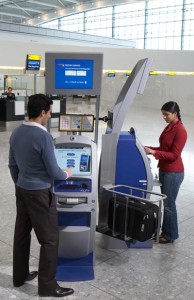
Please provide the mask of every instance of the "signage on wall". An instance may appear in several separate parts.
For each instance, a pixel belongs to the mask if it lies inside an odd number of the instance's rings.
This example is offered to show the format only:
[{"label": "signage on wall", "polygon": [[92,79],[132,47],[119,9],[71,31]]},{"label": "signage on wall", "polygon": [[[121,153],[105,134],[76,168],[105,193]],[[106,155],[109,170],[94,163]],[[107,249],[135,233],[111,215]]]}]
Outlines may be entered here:
[{"label": "signage on wall", "polygon": [[127,71],[126,74],[126,76],[130,76],[131,72],[132,71]]},{"label": "signage on wall", "polygon": [[26,63],[26,70],[35,71],[39,71],[41,62],[41,55],[33,54],[27,54]]},{"label": "signage on wall", "polygon": [[116,72],[112,70],[111,70],[109,71],[108,72],[108,77],[115,77],[116,76]]},{"label": "signage on wall", "polygon": [[41,55],[32,54],[28,54],[28,59],[31,60],[41,60]]},{"label": "signage on wall", "polygon": [[[194,76],[194,72],[187,72],[169,71],[155,71],[151,70],[149,73],[150,76],[159,75],[176,76]],[[115,77],[122,74],[124,76],[130,76],[130,75],[132,71],[130,70],[104,70],[103,73],[106,76],[111,77]]]},{"label": "signage on wall", "polygon": [[155,71],[151,71],[150,70],[149,75],[157,75],[159,74]]}]

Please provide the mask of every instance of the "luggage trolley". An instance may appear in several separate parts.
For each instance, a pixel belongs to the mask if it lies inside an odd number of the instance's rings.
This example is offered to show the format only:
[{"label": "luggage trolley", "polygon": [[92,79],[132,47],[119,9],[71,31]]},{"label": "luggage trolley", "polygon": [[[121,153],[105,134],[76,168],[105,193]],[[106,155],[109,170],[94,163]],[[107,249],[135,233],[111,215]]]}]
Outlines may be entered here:
[{"label": "luggage trolley", "polygon": [[[124,185],[110,185],[108,186],[104,186],[105,191],[112,194],[112,196],[109,200],[109,208],[110,206],[110,200],[111,198],[113,202],[113,206],[111,212],[109,209],[109,228],[111,228],[112,236],[118,238],[121,236],[124,241],[132,243],[136,243],[136,240],[132,233],[129,227],[131,226],[135,226],[135,212],[130,213],[130,203],[135,204],[145,205],[149,203],[151,208],[153,208],[154,219],[155,217],[154,223],[150,223],[149,226],[150,235],[147,239],[145,235],[143,240],[138,240],[141,241],[153,240],[155,239],[158,244],[159,240],[159,236],[162,216],[162,205],[163,201],[166,197],[166,195],[130,186]],[[149,215],[145,215],[141,222],[138,223],[140,235],[143,236],[146,229],[146,223],[149,223]],[[118,213],[118,204],[119,200],[123,208],[122,212]],[[142,197],[137,196],[133,195],[138,192],[142,193]],[[118,222],[122,222],[119,227]],[[123,232],[118,232],[118,227],[121,231]],[[129,236],[129,231],[131,232],[131,236]],[[126,193],[122,192],[126,190]],[[155,209],[157,204],[157,210]],[[138,228],[134,228],[135,230]]]}]

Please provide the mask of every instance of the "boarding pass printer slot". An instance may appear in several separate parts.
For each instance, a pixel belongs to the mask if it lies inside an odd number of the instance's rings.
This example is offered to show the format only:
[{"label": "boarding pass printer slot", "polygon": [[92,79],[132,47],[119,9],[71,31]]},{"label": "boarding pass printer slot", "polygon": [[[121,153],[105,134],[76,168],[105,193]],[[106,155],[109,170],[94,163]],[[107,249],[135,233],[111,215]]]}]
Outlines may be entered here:
[{"label": "boarding pass printer slot", "polygon": [[64,206],[69,205],[67,206],[71,205],[86,204],[87,202],[87,197],[58,197],[58,204],[61,205],[66,205]]}]

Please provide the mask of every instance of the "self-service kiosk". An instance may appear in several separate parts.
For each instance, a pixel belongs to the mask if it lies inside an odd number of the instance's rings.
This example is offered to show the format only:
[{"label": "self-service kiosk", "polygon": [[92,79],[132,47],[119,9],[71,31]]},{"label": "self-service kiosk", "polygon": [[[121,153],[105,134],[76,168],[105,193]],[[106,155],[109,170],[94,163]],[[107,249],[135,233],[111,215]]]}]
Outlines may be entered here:
[{"label": "self-service kiosk", "polygon": [[[94,127],[94,116],[90,115],[83,115],[71,113],[60,115],[59,121],[60,137],[55,139],[55,153],[58,164],[63,169],[71,167],[73,172],[73,177],[63,181],[58,180],[54,181],[53,190],[56,201],[58,214],[59,235],[58,263],[57,268],[56,279],[63,281],[77,281],[90,280],[94,278],[94,246],[96,226],[98,183],[97,147],[99,107],[101,90],[102,68],[102,61],[103,57],[102,53],[74,53],[46,52],[45,57],[46,81],[46,94],[50,95],[96,95],[96,100],[95,129]],[[84,137],[84,132],[92,132],[95,130],[94,141],[87,137]]]},{"label": "self-service kiosk", "polygon": [[53,189],[57,205],[59,229],[59,242],[57,276],[57,280],[66,280],[70,281],[81,280],[88,280],[94,278],[93,268],[94,260],[94,248],[96,224],[97,200],[97,177],[98,179],[97,155],[96,144],[91,140],[85,137],[78,135],[63,135],[55,140],[55,153],[58,164],[63,169],[71,167],[73,170],[73,177],[63,181],[59,180],[55,180]]},{"label": "self-service kiosk", "polygon": [[[142,94],[148,77],[151,63],[150,59],[146,58],[138,61],[131,74],[125,83],[118,97],[113,110],[108,112],[107,120],[108,120],[106,132],[102,137],[101,161],[100,165],[99,212],[99,217],[97,230],[104,234],[104,238],[109,246],[119,248],[125,248],[129,247],[129,243],[114,239],[109,235],[110,230],[108,226],[108,214],[110,194],[107,190],[113,186],[118,185],[127,186],[131,186],[135,188],[133,196],[142,197],[142,192],[137,190],[139,189],[151,191],[153,187],[153,178],[150,165],[150,162],[145,152],[141,143],[137,137],[134,128],[129,128],[129,131],[125,132],[121,131],[124,120],[131,104],[137,94]],[[118,192],[125,193],[125,189],[121,187]],[[149,198],[151,193],[146,193],[145,197]],[[145,243],[141,247],[148,247]]]}]

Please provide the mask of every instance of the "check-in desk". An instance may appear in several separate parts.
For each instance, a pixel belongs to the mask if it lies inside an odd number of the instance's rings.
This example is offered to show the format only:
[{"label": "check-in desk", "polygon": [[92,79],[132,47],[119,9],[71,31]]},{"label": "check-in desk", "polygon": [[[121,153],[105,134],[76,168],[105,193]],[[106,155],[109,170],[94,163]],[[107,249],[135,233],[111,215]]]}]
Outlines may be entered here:
[{"label": "check-in desk", "polygon": [[6,122],[15,121],[24,120],[25,116],[25,102],[23,101],[11,100],[4,98],[0,98],[0,121]]}]

